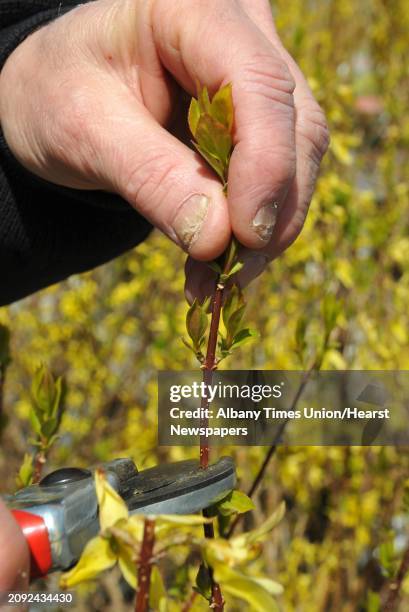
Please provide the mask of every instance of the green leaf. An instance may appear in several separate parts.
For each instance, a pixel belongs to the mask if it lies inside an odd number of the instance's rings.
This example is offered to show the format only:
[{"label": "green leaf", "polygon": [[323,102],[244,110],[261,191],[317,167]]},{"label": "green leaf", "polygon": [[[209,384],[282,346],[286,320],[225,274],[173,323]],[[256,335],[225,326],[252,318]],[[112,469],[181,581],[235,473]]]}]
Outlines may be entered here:
[{"label": "green leaf", "polygon": [[[41,436],[42,433],[41,424],[38,417],[37,416],[37,412],[34,405],[30,408],[29,414],[29,418],[31,426],[34,432],[37,436]],[[40,416],[42,416],[41,414],[40,412]]]},{"label": "green leaf", "polygon": [[223,182],[225,181],[225,168],[221,161],[218,158],[211,154],[205,149],[197,143],[193,142],[195,147],[202,156],[216,172]]},{"label": "green leaf", "polygon": [[228,274],[228,278],[231,278],[234,274],[238,273],[242,268],[243,270],[244,264],[241,262],[236,262],[233,266]]},{"label": "green leaf", "polygon": [[196,298],[195,299],[188,311],[186,317],[186,327],[189,335],[192,340],[195,351],[197,351],[200,347],[200,343],[207,330],[208,318],[206,313]]},{"label": "green leaf", "polygon": [[116,540],[118,553],[118,561],[119,565],[122,575],[125,580],[133,589],[137,589],[137,563],[135,559],[135,555],[134,551],[131,547],[120,541]]},{"label": "green leaf", "polygon": [[198,103],[200,111],[201,114],[208,113],[210,113],[211,107],[208,91],[207,87],[205,86],[204,85],[201,89],[199,85],[198,90]]},{"label": "green leaf", "polygon": [[254,339],[259,338],[259,333],[255,330],[250,329],[246,328],[241,330],[234,336],[232,344],[232,348],[237,348],[241,346]]},{"label": "green leaf", "polygon": [[213,118],[226,127],[229,133],[232,131],[234,115],[234,109],[232,95],[232,86],[231,83],[221,88],[213,97],[211,104],[210,114],[211,114]]},{"label": "green leaf", "polygon": [[60,588],[69,588],[82,582],[91,580],[97,577],[101,572],[114,566],[117,560],[116,554],[113,551],[109,540],[100,536],[97,536],[88,542],[81,556],[79,561],[75,567],[61,576],[60,583]]},{"label": "green leaf", "polygon": [[227,497],[220,501],[217,505],[219,512],[225,516],[229,516],[236,513],[244,513],[254,509],[254,504],[252,500],[244,493],[237,490],[233,490]]},{"label": "green leaf", "polygon": [[278,507],[275,512],[272,513],[269,518],[265,521],[257,528],[245,534],[245,538],[249,544],[263,540],[265,536],[277,526],[285,515],[285,502],[282,502]]},{"label": "green leaf", "polygon": [[366,609],[365,607],[366,612],[381,612],[381,601],[379,593],[374,592],[370,590],[369,589],[367,596]]},{"label": "green leaf", "polygon": [[327,337],[332,331],[335,327],[340,313],[341,308],[341,304],[333,294],[326,294],[324,299],[322,308],[323,312],[324,324]]},{"label": "green leaf", "polygon": [[394,576],[395,572],[396,561],[393,534],[391,534],[388,539],[379,546],[379,559],[382,567],[388,577],[391,578]]},{"label": "green leaf", "polygon": [[236,238],[234,236],[230,241],[230,242],[225,255],[225,264],[224,266],[226,270],[230,270],[234,263],[237,255],[238,254],[239,244]]},{"label": "green leaf", "polygon": [[33,465],[33,457],[29,454],[25,454],[24,457],[23,462],[20,468],[17,479],[17,485],[20,489],[31,485],[33,477],[34,470]]},{"label": "green leaf", "polygon": [[32,395],[38,420],[42,423],[42,414],[48,416],[52,413],[55,391],[53,375],[43,364],[34,376],[32,387]]},{"label": "green leaf", "polygon": [[217,91],[211,103],[207,88],[198,86],[198,93],[197,100],[193,98],[189,107],[188,120],[190,129],[195,139],[194,144],[198,151],[222,180],[225,191],[227,191],[228,166],[233,145],[231,134],[234,114],[231,85],[229,84]]},{"label": "green leaf", "polygon": [[306,349],[306,340],[307,324],[307,320],[305,316],[300,316],[297,321],[295,335],[296,348],[301,358],[303,356]]},{"label": "green leaf", "polygon": [[202,310],[206,313],[209,311],[210,305],[212,301],[213,297],[211,294],[210,296],[206,297],[202,304]]},{"label": "green leaf", "polygon": [[251,576],[252,580],[261,586],[273,596],[278,596],[283,594],[284,590],[282,585],[275,581],[269,578],[261,576]]},{"label": "green leaf", "polygon": [[170,514],[166,515],[156,515],[156,524],[158,532],[162,534],[162,530],[169,531],[167,529],[174,530],[176,525],[178,528],[182,527],[186,527],[201,526],[212,521],[200,515],[187,515]]},{"label": "green leaf", "polygon": [[201,116],[197,125],[195,137],[197,142],[200,147],[209,153],[220,161],[223,167],[224,173],[224,178],[226,178],[226,171],[232,146],[232,140],[230,134],[222,124],[218,122],[209,115],[207,114]]},{"label": "green leaf", "polygon": [[238,333],[242,322],[246,305],[242,304],[238,309],[231,314],[227,322],[226,329],[227,327],[227,343],[231,345],[233,344],[234,338]]},{"label": "green leaf", "polygon": [[59,425],[63,412],[65,399],[66,395],[66,385],[63,377],[58,377],[55,383],[54,388],[54,396],[52,408],[52,413],[53,417],[57,419]]},{"label": "green leaf", "polygon": [[229,325],[229,320],[233,313],[244,304],[244,299],[241,291],[237,285],[234,285],[231,289],[229,293],[225,303],[222,309],[222,316],[224,324],[227,330]]},{"label": "green leaf", "polygon": [[197,125],[200,118],[200,110],[198,101],[194,98],[192,98],[189,109],[188,118],[188,122],[191,133],[195,138],[196,134]]},{"label": "green leaf", "polygon": [[196,351],[191,343],[188,342],[185,338],[181,337],[181,340],[186,347],[190,350],[196,355]]},{"label": "green leaf", "polygon": [[268,578],[261,585],[257,579],[246,575],[223,564],[217,564],[214,568],[215,579],[222,585],[223,592],[243,600],[248,603],[252,612],[278,612],[279,609],[276,602],[271,594],[271,585],[266,589]]},{"label": "green leaf", "polygon": [[201,563],[196,578],[196,586],[195,590],[205,598],[210,603],[212,594],[211,589],[211,582],[209,572],[209,568],[203,563]]},{"label": "green leaf", "polygon": [[212,262],[208,262],[207,264],[212,270],[218,274],[220,274],[222,273],[222,269],[220,265],[216,262],[214,261],[210,261]]},{"label": "green leaf", "polygon": [[49,440],[56,432],[58,428],[59,422],[58,418],[53,417],[51,418],[46,420],[42,423],[41,428],[41,435],[47,440]]},{"label": "green leaf", "polygon": [[150,609],[160,612],[167,610],[167,595],[166,590],[162,576],[157,566],[153,565],[151,572],[151,576],[149,598],[149,605]]}]

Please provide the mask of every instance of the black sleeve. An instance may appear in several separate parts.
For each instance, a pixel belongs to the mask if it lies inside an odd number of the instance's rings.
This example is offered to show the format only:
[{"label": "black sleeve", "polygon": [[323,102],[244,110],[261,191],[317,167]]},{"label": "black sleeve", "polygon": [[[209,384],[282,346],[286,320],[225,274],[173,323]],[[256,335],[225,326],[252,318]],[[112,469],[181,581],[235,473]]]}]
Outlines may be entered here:
[{"label": "black sleeve", "polygon": [[[21,166],[11,153],[0,131],[0,305],[7,304],[76,273],[88,270],[112,259],[143,241],[151,230],[150,224],[119,197],[105,192],[75,190],[57,186],[37,178]],[[73,0],[0,0],[0,70],[10,54],[31,32],[81,3]]]}]

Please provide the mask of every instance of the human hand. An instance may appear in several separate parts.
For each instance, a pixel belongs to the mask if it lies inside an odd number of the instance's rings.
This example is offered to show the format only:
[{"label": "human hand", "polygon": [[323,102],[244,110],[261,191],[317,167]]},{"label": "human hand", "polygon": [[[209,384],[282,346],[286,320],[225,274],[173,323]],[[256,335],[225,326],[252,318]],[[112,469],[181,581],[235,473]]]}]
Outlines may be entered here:
[{"label": "human hand", "polygon": [[[241,273],[240,282],[244,285],[295,239],[303,224],[322,157],[327,147],[328,135],[325,119],[299,69],[282,46],[275,30],[268,0],[172,0],[99,0],[80,6],[29,36],[10,56],[0,76],[0,117],[6,140],[17,159],[32,172],[49,181],[74,188],[115,191],[196,260],[211,260],[224,251],[233,232],[245,248],[242,259],[249,263]],[[230,165],[228,201],[218,180],[199,156],[174,135],[174,113],[181,109],[182,91],[195,96],[197,82],[208,87],[211,93],[231,81],[235,108],[234,149]],[[202,295],[210,272],[207,265],[188,260],[188,294]]]},{"label": "human hand", "polygon": [[27,544],[20,528],[10,512],[0,498],[0,592],[3,594],[12,591],[23,590],[28,591],[29,573],[29,554]]}]

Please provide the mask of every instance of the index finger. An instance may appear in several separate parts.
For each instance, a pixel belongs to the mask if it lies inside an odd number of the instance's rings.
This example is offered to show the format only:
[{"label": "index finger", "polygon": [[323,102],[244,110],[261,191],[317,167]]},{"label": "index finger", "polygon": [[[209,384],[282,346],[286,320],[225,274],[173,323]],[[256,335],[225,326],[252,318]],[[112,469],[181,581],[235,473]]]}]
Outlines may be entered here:
[{"label": "index finger", "polygon": [[237,3],[193,0],[189,4],[189,25],[186,24],[186,15],[179,9],[184,3],[180,0],[169,7],[168,2],[166,16],[158,12],[155,30],[161,61],[186,90],[194,94],[197,80],[214,92],[222,85],[232,82],[235,109],[234,150],[230,164],[228,195],[229,213],[233,232],[241,243],[252,248],[261,248],[269,242],[280,204],[284,199],[295,174],[295,113],[293,95],[295,84],[285,63],[278,52]]}]

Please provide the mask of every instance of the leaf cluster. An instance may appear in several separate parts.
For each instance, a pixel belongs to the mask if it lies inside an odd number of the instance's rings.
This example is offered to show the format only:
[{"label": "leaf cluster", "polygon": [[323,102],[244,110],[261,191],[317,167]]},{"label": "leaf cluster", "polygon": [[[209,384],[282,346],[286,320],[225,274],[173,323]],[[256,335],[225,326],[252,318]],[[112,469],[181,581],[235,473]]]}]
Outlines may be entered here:
[{"label": "leaf cluster", "polygon": [[192,99],[189,110],[188,121],[191,132],[195,139],[194,146],[219,176],[225,187],[227,184],[229,163],[233,145],[232,135],[233,123],[233,111],[232,86],[229,84],[219,89],[210,101],[207,87],[199,88],[198,97]]},{"label": "leaf cluster", "polygon": [[47,451],[56,439],[63,414],[65,405],[66,387],[63,377],[54,378],[51,372],[45,366],[41,366],[36,373],[33,380],[31,390],[31,409],[29,415],[30,420],[33,430],[37,436],[33,443],[43,451]]},{"label": "leaf cluster", "polygon": [[246,305],[242,292],[238,285],[233,285],[225,302],[222,308],[222,317],[226,332],[224,334],[220,332],[219,348],[220,354],[219,361],[226,358],[234,350],[259,336],[257,332],[243,326],[243,321]]},{"label": "leaf cluster", "polygon": [[[152,517],[155,521],[154,577],[150,586],[150,602],[154,610],[174,610],[173,601],[166,592],[160,572],[155,563],[171,549],[187,546],[189,551],[196,550],[202,553],[204,560],[197,573],[196,590],[206,599],[210,599],[210,584],[208,580],[208,566],[212,567],[218,581],[227,592],[253,605],[255,610],[260,610],[268,603],[269,607],[264,609],[276,609],[274,596],[282,593],[282,587],[271,579],[249,572],[248,564],[259,556],[261,544],[282,519],[286,508],[282,503],[277,510],[257,529],[228,540],[217,538],[208,540],[194,530],[212,519],[196,515],[173,515]],[[60,582],[61,588],[69,588],[94,579],[103,572],[118,564],[124,578],[132,588],[136,588],[139,553],[143,535],[144,516],[138,515],[129,516],[126,504],[111,486],[102,470],[97,470],[95,474],[95,484],[99,507],[100,533],[88,542],[77,565],[62,575]],[[252,503],[242,492],[234,491],[219,503],[217,510],[227,516],[252,509]]]}]

